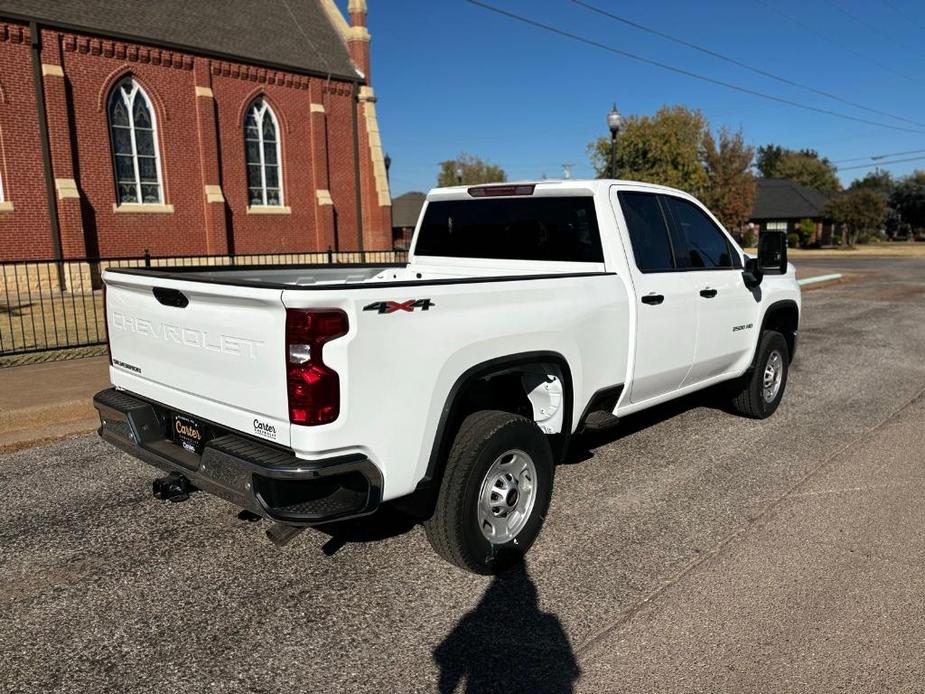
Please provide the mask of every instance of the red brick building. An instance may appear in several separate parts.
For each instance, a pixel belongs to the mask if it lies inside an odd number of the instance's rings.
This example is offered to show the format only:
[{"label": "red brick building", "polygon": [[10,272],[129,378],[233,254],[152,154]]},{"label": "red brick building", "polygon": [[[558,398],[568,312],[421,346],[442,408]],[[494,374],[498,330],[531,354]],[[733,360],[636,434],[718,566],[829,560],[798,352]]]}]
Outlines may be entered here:
[{"label": "red brick building", "polygon": [[87,0],[65,3],[54,0],[0,0],[0,259],[138,256],[148,249],[154,255],[242,254],[390,248],[390,199],[371,85],[366,0],[350,0],[346,20],[332,0],[290,0],[265,4],[238,0]]}]

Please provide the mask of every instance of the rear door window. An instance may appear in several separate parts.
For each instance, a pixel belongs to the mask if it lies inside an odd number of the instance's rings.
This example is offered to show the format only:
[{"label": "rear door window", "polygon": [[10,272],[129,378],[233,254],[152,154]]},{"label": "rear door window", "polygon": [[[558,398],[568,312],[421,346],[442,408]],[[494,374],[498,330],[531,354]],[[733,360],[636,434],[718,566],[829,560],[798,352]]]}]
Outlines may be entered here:
[{"label": "rear door window", "polygon": [[448,257],[603,263],[603,255],[593,197],[524,197],[512,198],[439,201],[428,202],[415,248],[415,256],[444,256]]},{"label": "rear door window", "polygon": [[667,222],[657,195],[649,193],[620,191],[618,197],[628,229],[634,257],[638,270],[645,272],[672,271],[676,266]]},{"label": "rear door window", "polygon": [[679,255],[685,256],[681,265],[694,269],[713,269],[734,268],[740,265],[728,239],[719,227],[696,205],[687,200],[671,196],[663,196],[664,200],[670,210],[677,226],[679,239],[685,247],[679,249]]}]

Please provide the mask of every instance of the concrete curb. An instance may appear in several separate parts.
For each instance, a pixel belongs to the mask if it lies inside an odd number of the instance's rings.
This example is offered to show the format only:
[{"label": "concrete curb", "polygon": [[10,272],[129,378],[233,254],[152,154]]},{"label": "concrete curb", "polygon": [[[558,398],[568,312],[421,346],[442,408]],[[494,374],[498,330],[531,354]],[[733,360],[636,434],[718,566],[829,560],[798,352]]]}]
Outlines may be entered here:
[{"label": "concrete curb", "polygon": [[798,280],[798,285],[803,286],[838,280],[843,278],[843,274],[830,274],[818,276]]},{"label": "concrete curb", "polygon": [[25,428],[8,431],[0,431],[0,455],[40,445],[47,444],[75,436],[87,434],[96,431],[99,425],[99,417],[95,417],[44,425],[40,427]]}]

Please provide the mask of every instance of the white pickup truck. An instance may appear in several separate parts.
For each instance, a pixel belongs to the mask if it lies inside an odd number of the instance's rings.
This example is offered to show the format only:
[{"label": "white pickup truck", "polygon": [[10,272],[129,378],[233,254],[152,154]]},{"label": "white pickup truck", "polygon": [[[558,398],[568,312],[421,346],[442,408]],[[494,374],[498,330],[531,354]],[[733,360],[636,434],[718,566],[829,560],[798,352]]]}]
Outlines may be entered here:
[{"label": "white pickup truck", "polygon": [[406,266],[282,266],[251,268],[110,269],[104,273],[113,388],[95,395],[103,439],[170,474],[154,483],[160,498],[184,499],[192,489],[206,490],[275,523],[268,534],[281,544],[299,528],[370,513],[386,501],[421,514],[431,545],[447,560],[472,572],[489,573],[504,569],[526,552],[538,535],[551,499],[555,464],[566,452],[570,437],[592,421],[611,420],[721,382],[728,382],[731,408],[748,417],[771,416],[782,399],[797,341],[801,296],[782,233],[762,234],[757,259],[746,256],[708,210],[688,194],[656,185],[610,180],[572,180],[435,189],[426,198]]}]

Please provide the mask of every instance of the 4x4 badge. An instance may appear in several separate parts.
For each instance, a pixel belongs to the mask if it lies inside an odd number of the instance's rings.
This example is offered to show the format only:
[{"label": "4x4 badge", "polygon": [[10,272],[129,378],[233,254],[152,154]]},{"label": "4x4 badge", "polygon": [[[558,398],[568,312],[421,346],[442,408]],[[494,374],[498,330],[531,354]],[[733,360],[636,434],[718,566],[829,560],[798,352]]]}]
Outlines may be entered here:
[{"label": "4x4 badge", "polygon": [[403,311],[412,312],[418,308],[425,311],[436,305],[429,299],[408,300],[403,302],[389,301],[374,302],[364,307],[363,311],[375,311],[381,314],[388,314]]}]

